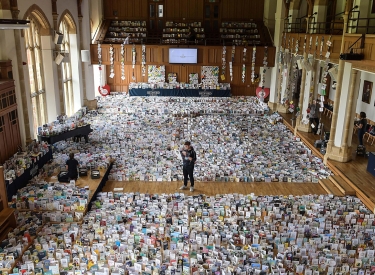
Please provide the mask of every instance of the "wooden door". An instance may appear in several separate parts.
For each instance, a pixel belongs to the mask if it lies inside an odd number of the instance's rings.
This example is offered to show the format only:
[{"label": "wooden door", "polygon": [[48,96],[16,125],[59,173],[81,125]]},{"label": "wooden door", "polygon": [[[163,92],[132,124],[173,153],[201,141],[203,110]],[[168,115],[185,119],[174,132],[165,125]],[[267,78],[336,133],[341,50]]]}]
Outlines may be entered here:
[{"label": "wooden door", "polygon": [[203,15],[204,15],[204,28],[206,33],[209,33],[213,35],[219,34],[220,11],[220,4],[218,0],[205,0]]}]

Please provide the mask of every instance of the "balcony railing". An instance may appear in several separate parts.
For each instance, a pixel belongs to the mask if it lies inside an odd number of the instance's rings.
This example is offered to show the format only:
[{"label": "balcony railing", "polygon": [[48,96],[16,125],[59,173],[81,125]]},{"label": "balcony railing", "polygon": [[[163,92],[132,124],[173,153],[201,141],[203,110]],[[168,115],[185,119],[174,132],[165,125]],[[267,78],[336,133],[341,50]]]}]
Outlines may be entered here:
[{"label": "balcony railing", "polygon": [[[287,19],[284,25],[284,31],[292,33],[311,33],[324,34],[341,35],[343,32],[344,22],[343,17],[344,11],[326,19],[332,19],[325,22],[315,22],[315,17],[311,17],[311,20],[308,25],[308,29],[307,26],[306,17],[296,18],[295,22],[289,23]],[[348,22],[347,33],[365,33],[370,34],[375,33],[375,18],[360,18],[360,11],[351,10],[348,16]]]}]

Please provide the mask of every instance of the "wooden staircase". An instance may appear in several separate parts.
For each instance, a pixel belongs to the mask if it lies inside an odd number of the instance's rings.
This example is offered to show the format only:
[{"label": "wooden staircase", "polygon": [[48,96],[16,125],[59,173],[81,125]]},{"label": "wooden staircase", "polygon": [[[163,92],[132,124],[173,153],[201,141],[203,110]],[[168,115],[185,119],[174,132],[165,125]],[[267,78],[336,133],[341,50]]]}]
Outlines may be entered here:
[{"label": "wooden staircase", "polygon": [[349,195],[356,196],[356,191],[341,177],[337,175],[334,175],[330,176],[326,179],[320,179],[319,182],[323,189],[327,191],[327,193],[332,194],[336,196],[347,196]]},{"label": "wooden staircase", "polygon": [[329,179],[321,179],[320,178],[319,183],[325,191],[329,194],[331,194],[335,196],[344,196],[344,195],[336,185]]},{"label": "wooden staircase", "polygon": [[335,176],[329,176],[329,178],[327,179],[331,180],[340,191],[341,192],[345,195],[350,195],[354,196],[356,195],[356,191],[341,177],[337,175]]}]

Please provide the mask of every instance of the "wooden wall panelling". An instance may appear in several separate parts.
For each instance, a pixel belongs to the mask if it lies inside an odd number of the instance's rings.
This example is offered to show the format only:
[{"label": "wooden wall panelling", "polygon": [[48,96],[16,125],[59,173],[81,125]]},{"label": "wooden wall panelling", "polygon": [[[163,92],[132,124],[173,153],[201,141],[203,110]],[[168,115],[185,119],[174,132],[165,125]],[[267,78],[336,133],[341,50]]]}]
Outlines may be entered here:
[{"label": "wooden wall panelling", "polygon": [[258,20],[263,20],[264,6],[264,1],[252,0],[221,0],[220,8],[221,18],[222,21],[226,20],[247,21],[251,19]]},{"label": "wooden wall panelling", "polygon": [[135,20],[146,20],[147,22],[148,16],[148,4],[147,0],[131,0],[133,1],[129,1],[129,4],[128,9],[125,16],[127,18]]},{"label": "wooden wall panelling", "polygon": [[[111,15],[112,13],[112,18],[118,18],[120,16],[119,13],[120,12],[119,9],[119,1],[113,0],[112,3],[112,10]],[[103,3],[104,5],[104,2]]]},{"label": "wooden wall panelling", "polygon": [[169,21],[178,20],[182,20],[182,18],[180,16],[180,9],[178,8],[180,1],[172,0],[165,0],[165,8],[164,6],[165,11],[164,12],[166,21],[171,20]]},{"label": "wooden wall panelling", "polygon": [[161,47],[163,48],[159,48],[160,56],[160,62],[164,64],[167,64],[169,59],[169,48]]},{"label": "wooden wall panelling", "polygon": [[338,37],[333,37],[332,40],[331,54],[335,56],[335,55],[340,53],[341,47],[341,43],[342,39]]},{"label": "wooden wall panelling", "polygon": [[[0,133],[0,163],[4,163],[8,158],[8,149],[6,142],[5,129],[5,125],[2,126],[2,131]],[[3,118],[1,117],[0,117],[1,120]]]},{"label": "wooden wall panelling", "polygon": [[109,19],[137,20],[147,20],[148,16],[148,5],[147,0],[106,0],[104,4],[104,18]]},{"label": "wooden wall panelling", "polygon": [[204,5],[204,1],[200,0],[192,0],[188,2],[186,0],[187,6],[187,7],[185,11],[187,15],[186,16],[189,20],[198,21],[202,22],[202,26],[203,26],[203,22],[204,14],[203,16]]},{"label": "wooden wall panelling", "polygon": [[[173,64],[168,64],[169,47],[178,47],[175,45],[154,45],[146,46],[146,76],[142,78],[141,71],[141,45],[136,45],[136,50],[137,56],[136,61],[136,65],[134,70],[136,79],[132,81],[132,65],[131,58],[132,45],[125,45],[125,80],[121,80],[121,66],[120,45],[114,45],[115,53],[114,57],[115,67],[115,77],[112,79],[108,77],[110,71],[109,53],[109,45],[102,45],[103,65],[107,65],[107,82],[110,86],[112,91],[127,91],[130,82],[147,82],[147,65],[165,65],[166,69],[166,79],[169,72],[173,72],[177,73],[179,82],[189,82],[188,77],[189,73],[198,73],[200,79],[201,66],[219,66],[221,73],[222,55],[222,46],[210,47],[198,46],[198,63],[189,65]],[[228,62],[225,75],[226,80],[218,82],[229,82],[231,83],[233,95],[255,95],[255,90],[259,83],[251,84],[251,70],[252,46],[247,47],[246,68],[246,81],[242,84],[242,67],[243,47],[236,47],[235,59],[233,65],[233,82],[230,81],[229,67]],[[260,74],[259,68],[262,64],[264,55],[264,47],[257,47],[256,72]],[[274,67],[275,47],[269,47],[268,54],[269,67]],[[97,45],[91,45],[92,59],[92,64],[97,64]],[[226,58],[227,62],[231,61],[231,47],[227,47],[227,54]]]},{"label": "wooden wall panelling", "polygon": [[[197,64],[204,65],[222,65],[222,46],[217,46],[213,47],[197,46],[198,52]],[[162,64],[167,65],[169,58],[169,48],[179,47],[176,45],[166,45],[160,46],[150,45],[146,45],[146,63],[150,64],[151,61],[154,65]],[[109,52],[110,44],[102,44],[102,64],[110,65],[110,57]],[[243,50],[243,46],[237,46],[235,54],[234,64],[242,64]],[[275,47],[268,47],[268,59],[269,67],[273,67],[275,62],[274,61],[276,51]],[[264,51],[264,47],[257,47],[256,60],[256,64],[260,67],[263,63]],[[132,60],[132,45],[125,45],[125,64],[131,64]],[[120,44],[113,44],[114,50],[114,63],[120,63],[121,59],[120,48]],[[91,44],[91,60],[92,64],[98,64],[97,51],[97,45]],[[142,54],[141,45],[136,45],[136,62],[137,64],[141,62]],[[250,64],[252,57],[252,46],[247,46],[247,52],[246,63]],[[231,46],[227,46],[227,62],[231,61]],[[301,49],[299,53],[303,53]]]},{"label": "wooden wall panelling", "polygon": [[7,146],[7,154],[9,157],[11,153],[13,148],[12,143],[12,135],[9,118],[9,114],[6,114],[4,117],[4,121],[5,139],[6,137],[5,142]]},{"label": "wooden wall panelling", "polygon": [[174,1],[179,3],[179,8],[178,6],[180,13],[179,11],[180,20],[185,18],[185,21],[187,17],[189,21],[193,20],[194,19],[189,17],[189,12],[187,12],[191,9],[193,9],[188,1]]},{"label": "wooden wall panelling", "polygon": [[112,14],[113,8],[112,9],[113,1],[115,0],[106,0],[105,4],[103,6],[103,10],[104,18],[112,18],[113,16],[113,12]]},{"label": "wooden wall panelling", "polygon": [[22,144],[21,143],[19,127],[18,118],[16,122],[16,123],[11,125],[12,134],[14,142],[14,151],[15,153],[18,149],[18,146]]}]

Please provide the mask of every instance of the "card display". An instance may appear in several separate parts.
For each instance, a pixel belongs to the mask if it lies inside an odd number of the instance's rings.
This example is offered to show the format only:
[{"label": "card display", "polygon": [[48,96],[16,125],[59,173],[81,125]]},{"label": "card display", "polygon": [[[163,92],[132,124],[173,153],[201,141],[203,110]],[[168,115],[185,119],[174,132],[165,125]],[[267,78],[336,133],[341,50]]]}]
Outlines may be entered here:
[{"label": "card display", "polygon": [[199,82],[198,73],[190,73],[189,76],[189,83],[192,84],[199,84]]},{"label": "card display", "polygon": [[[85,216],[82,223],[62,223],[58,224],[46,223],[41,227],[36,217],[21,213],[19,218],[23,225],[11,232],[5,242],[14,244],[17,249],[13,250],[9,248],[0,253],[0,264],[9,268],[6,274],[32,272],[36,274],[182,274],[232,274],[233,270],[238,274],[259,274],[262,270],[266,274],[286,274],[290,272],[302,274],[312,274],[318,270],[325,270],[331,274],[342,273],[358,274],[358,268],[369,275],[374,263],[373,233],[374,214],[355,197],[336,197],[329,195],[277,196],[258,196],[254,194],[230,194],[211,196],[199,195],[187,196],[182,193],[164,194],[125,193],[119,192],[103,192],[98,194],[91,211]],[[36,230],[30,234],[21,232],[26,220],[36,223]],[[23,239],[17,245],[17,238]]]},{"label": "card display", "polygon": [[218,84],[219,76],[219,67],[217,66],[202,66],[201,71],[201,83],[205,85],[216,85]]},{"label": "card display", "polygon": [[168,73],[168,82],[171,83],[177,83],[177,73]]},{"label": "card display", "polygon": [[98,163],[104,166],[110,157],[116,158],[116,164],[109,176],[111,180],[128,181],[138,180],[155,181],[177,181],[182,179],[182,163],[179,152],[185,140],[191,141],[198,158],[195,167],[195,177],[197,181],[237,181],[246,182],[271,180],[276,181],[309,182],[328,177],[331,173],[322,160],[318,158],[282,124],[278,114],[267,114],[267,105],[260,102],[256,97],[210,98],[128,97],[121,93],[98,99],[98,112],[89,112],[85,117],[94,131],[90,138],[90,143],[85,145],[66,142],[57,143],[54,160],[65,165],[68,150],[77,150],[81,152],[77,158],[84,164]]},{"label": "card display", "polygon": [[165,67],[164,65],[160,66],[154,65],[148,65],[148,83],[156,84],[158,83],[165,82]]}]

